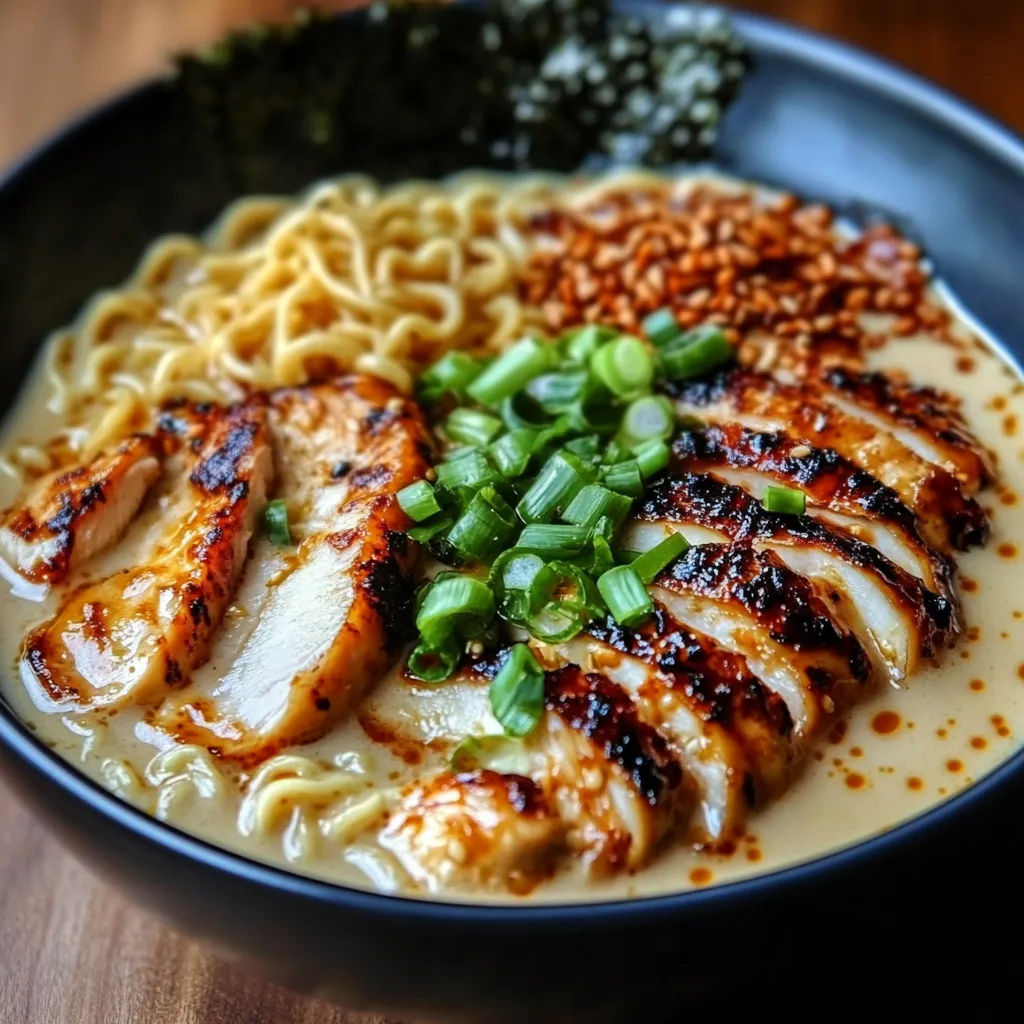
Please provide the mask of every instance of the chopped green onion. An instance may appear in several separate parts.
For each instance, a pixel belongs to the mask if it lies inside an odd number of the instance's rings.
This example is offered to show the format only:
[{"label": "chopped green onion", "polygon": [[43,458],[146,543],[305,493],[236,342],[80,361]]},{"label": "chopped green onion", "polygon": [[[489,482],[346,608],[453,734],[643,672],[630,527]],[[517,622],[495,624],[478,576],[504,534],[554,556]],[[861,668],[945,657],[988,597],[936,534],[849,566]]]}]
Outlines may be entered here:
[{"label": "chopped green onion", "polygon": [[635,460],[642,476],[646,479],[662,471],[668,466],[670,459],[670,448],[663,440],[653,439],[642,444],[635,449]]},{"label": "chopped green onion", "polygon": [[766,511],[780,513],[797,515],[805,513],[806,508],[806,494],[800,490],[786,487],[770,485],[766,488],[762,503]]},{"label": "chopped green onion", "polygon": [[607,517],[616,530],[628,516],[632,502],[630,498],[597,484],[590,484],[583,487],[561,516],[566,522],[585,527],[593,526],[603,517]]},{"label": "chopped green onion", "polygon": [[452,526],[454,519],[451,515],[442,514],[434,517],[413,528],[408,531],[409,538],[417,543],[424,543],[432,539]]},{"label": "chopped green onion", "polygon": [[553,348],[535,338],[527,337],[503,353],[478,376],[467,389],[467,394],[482,405],[493,408],[499,406],[503,401],[522,389],[536,376],[548,369],[552,362]]},{"label": "chopped green onion", "polygon": [[477,487],[492,481],[496,477],[496,473],[483,453],[476,449],[468,449],[456,457],[452,457],[436,466],[437,485],[453,491],[460,486]]},{"label": "chopped green onion", "polygon": [[641,556],[642,552],[630,549],[617,548],[614,552],[616,564],[631,565],[634,561]]},{"label": "chopped green onion", "polygon": [[482,366],[480,362],[463,352],[453,351],[445,355],[424,372],[419,381],[418,394],[421,401],[430,404],[438,401],[446,394],[452,394],[458,398],[464,397],[466,389],[481,372]]},{"label": "chopped green onion", "polygon": [[538,555],[513,548],[503,553],[492,567],[489,581],[494,589],[499,612],[506,620],[524,625],[550,598],[558,580],[557,576]]},{"label": "chopped green onion", "polygon": [[484,486],[472,499],[465,511],[456,521],[448,534],[447,541],[464,560],[488,563],[493,560],[510,542],[517,523],[514,511],[492,486]]},{"label": "chopped green onion", "polygon": [[398,491],[396,496],[399,504],[408,517],[416,522],[423,522],[442,510],[430,482],[420,480]]},{"label": "chopped green onion", "polygon": [[591,368],[596,377],[615,394],[621,397],[628,397],[649,389],[654,375],[654,361],[647,347],[640,339],[624,336],[606,344],[597,350],[591,361]]},{"label": "chopped green onion", "polygon": [[583,365],[588,365],[593,355],[601,345],[617,337],[617,332],[613,329],[592,324],[577,330],[570,335],[565,345],[566,355],[569,361]]},{"label": "chopped green onion", "polygon": [[471,576],[454,573],[437,579],[430,585],[423,597],[416,618],[416,627],[425,643],[436,648],[444,639],[457,633],[465,638],[472,638],[482,633],[490,624],[495,615],[494,595],[485,583]]},{"label": "chopped green onion", "polygon": [[722,331],[715,326],[689,331],[660,351],[661,370],[668,379],[679,380],[703,375],[729,362],[733,356],[733,349]]},{"label": "chopped green onion", "polygon": [[457,408],[449,416],[444,425],[445,432],[450,440],[466,445],[485,446],[502,430],[503,422],[497,417],[467,408]]},{"label": "chopped green onion", "polygon": [[525,526],[516,544],[517,548],[530,551],[547,558],[560,558],[573,557],[581,553],[589,540],[590,532],[585,526],[555,525],[543,523],[531,523]]},{"label": "chopped green onion", "polygon": [[521,428],[509,431],[492,443],[489,450],[491,458],[501,474],[507,478],[519,477],[526,471],[537,439],[537,431]]},{"label": "chopped green onion", "polygon": [[422,639],[409,655],[407,666],[409,673],[422,681],[432,683],[442,682],[451,676],[461,659],[462,653],[462,643],[455,637],[450,635],[441,639],[437,644],[432,644]]},{"label": "chopped green onion", "polygon": [[674,312],[668,307],[661,309],[645,318],[642,323],[643,331],[650,342],[657,347],[661,347],[678,338],[682,333]]},{"label": "chopped green onion", "polygon": [[565,411],[580,399],[589,380],[589,372],[584,370],[543,374],[533,379],[526,387],[525,392],[536,401],[545,412],[554,415]]},{"label": "chopped green onion", "polygon": [[550,562],[548,568],[556,577],[554,596],[527,624],[529,631],[539,640],[550,643],[563,642],[577,635],[590,620],[604,614],[604,606],[593,580],[578,567],[565,562]]},{"label": "chopped green onion", "polygon": [[621,411],[616,405],[616,399],[605,386],[594,381],[590,381],[580,398],[567,413],[574,428],[581,432],[609,434],[617,429],[621,421]]},{"label": "chopped green onion", "polygon": [[265,532],[272,543],[281,546],[291,545],[291,539],[288,518],[287,502],[281,498],[268,503],[265,507],[263,513],[263,523]]},{"label": "chopped green onion", "polygon": [[664,396],[647,395],[636,400],[630,404],[622,420],[621,433],[625,441],[633,447],[651,440],[664,440],[672,435],[675,425],[674,409],[671,402]]},{"label": "chopped green onion", "polygon": [[517,511],[521,519],[526,523],[550,521],[567,506],[586,482],[586,468],[577,456],[570,452],[560,451],[553,454],[545,463],[533,484],[517,505]]},{"label": "chopped green onion", "polygon": [[511,648],[507,659],[490,684],[489,695],[492,711],[508,736],[525,737],[535,728],[542,716],[544,708],[544,673],[533,654],[525,644],[516,644]]},{"label": "chopped green onion", "polygon": [[669,535],[652,548],[636,557],[631,563],[631,567],[644,584],[649,584],[672,562],[689,549],[690,544],[681,533],[676,532]]},{"label": "chopped green onion", "polygon": [[630,459],[631,451],[618,441],[613,439],[607,445],[602,457],[602,461],[605,465],[609,465],[625,461]]},{"label": "chopped green onion", "polygon": [[642,580],[634,568],[628,565],[620,565],[604,573],[597,581],[597,587],[613,618],[621,625],[631,627],[637,625],[646,619],[654,610],[653,602]]},{"label": "chopped green onion", "polygon": [[600,449],[600,438],[596,435],[586,435],[569,441],[564,445],[565,449],[585,460],[591,460],[598,456]]},{"label": "chopped green onion", "polygon": [[591,537],[592,555],[590,564],[587,568],[593,576],[598,576],[614,566],[616,562],[611,546],[609,538],[601,527],[606,520],[600,520],[595,527]]},{"label": "chopped green onion", "polygon": [[527,750],[519,740],[506,735],[486,735],[477,737],[471,736],[462,740],[451,754],[449,762],[450,769],[457,773],[470,771],[476,768],[485,768],[504,774],[527,775],[531,766],[531,759]]},{"label": "chopped green onion", "polygon": [[616,492],[634,497],[641,497],[643,493],[643,480],[640,468],[636,460],[627,460],[603,468],[602,473],[603,482],[606,487]]},{"label": "chopped green onion", "polygon": [[549,425],[549,420],[540,405],[527,392],[523,391],[503,400],[500,406],[499,414],[506,427],[510,430],[521,429],[542,430]]}]

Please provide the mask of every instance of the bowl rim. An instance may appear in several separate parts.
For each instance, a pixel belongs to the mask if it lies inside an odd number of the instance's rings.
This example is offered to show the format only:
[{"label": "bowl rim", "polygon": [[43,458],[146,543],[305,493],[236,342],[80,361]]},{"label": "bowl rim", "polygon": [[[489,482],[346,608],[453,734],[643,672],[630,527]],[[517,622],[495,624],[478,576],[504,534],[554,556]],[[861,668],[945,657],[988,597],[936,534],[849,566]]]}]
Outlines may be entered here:
[{"label": "bowl rim", "polygon": [[[815,857],[744,878],[675,893],[582,902],[546,902],[534,904],[456,902],[375,891],[299,874],[211,843],[152,816],[115,796],[33,735],[8,704],[0,698],[0,744],[52,784],[135,837],[244,883],[252,884],[333,906],[401,919],[481,925],[519,926],[641,923],[647,917],[700,912],[738,902],[753,902],[784,889],[795,890],[865,865],[938,831],[952,818],[981,803],[1024,770],[1024,746],[966,789],[884,832],[858,840]],[[1016,171],[1024,184],[1024,139],[975,106],[893,62],[820,33],[770,17],[730,9],[733,22],[754,49],[779,54],[867,88],[948,127],[961,138]],[[153,77],[83,111],[37,140],[27,151],[0,170],[0,195],[13,190],[40,165],[111,116],[149,101],[164,83],[161,77]],[[666,4],[657,0],[616,0],[615,6],[646,13],[664,12]],[[1011,355],[1001,343],[997,343],[1004,358]]]}]

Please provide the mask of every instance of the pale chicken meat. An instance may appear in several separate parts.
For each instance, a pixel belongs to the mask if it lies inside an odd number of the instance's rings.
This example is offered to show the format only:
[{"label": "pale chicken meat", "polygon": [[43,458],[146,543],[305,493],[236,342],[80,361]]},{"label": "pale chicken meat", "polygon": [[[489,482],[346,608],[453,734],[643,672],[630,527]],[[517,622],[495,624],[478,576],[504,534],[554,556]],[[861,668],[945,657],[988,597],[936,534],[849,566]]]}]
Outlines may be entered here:
[{"label": "pale chicken meat", "polygon": [[161,444],[156,436],[138,433],[111,450],[100,453],[84,465],[51,473],[34,482],[18,502],[0,517],[0,571],[20,592],[32,594],[31,585],[38,585],[37,594],[44,595],[48,585],[63,582],[74,569],[118,540],[132,521],[160,472]]},{"label": "pale chicken meat", "polygon": [[381,833],[379,843],[395,856],[413,880],[428,892],[456,889],[506,889],[525,894],[552,871],[558,855],[564,852],[566,828],[560,817],[553,811],[539,786],[530,778],[480,769],[463,773],[446,772],[410,787]]},{"label": "pale chicken meat", "polygon": [[199,743],[241,762],[259,762],[282,747],[315,739],[352,708],[395,661],[411,627],[413,586],[408,574],[416,552],[404,533],[409,524],[394,495],[428,470],[429,442],[418,409],[382,380],[354,376],[336,383],[279,391],[270,397],[270,416],[279,481],[277,492],[287,503],[298,543],[255,617],[254,625],[224,674],[202,685],[196,684],[169,698],[154,716],[154,723],[183,742]]},{"label": "pale chicken meat", "polygon": [[872,653],[877,667],[896,683],[915,671],[921,658],[931,658],[960,630],[950,600],[925,588],[919,579],[891,561],[874,547],[809,516],[770,512],[742,489],[709,476],[683,473],[654,487],[638,509],[637,521],[681,532],[692,542],[701,543],[710,531],[714,539],[751,543],[755,549],[770,549],[789,569],[814,582],[823,601],[856,633],[863,646]]},{"label": "pale chicken meat", "polygon": [[743,831],[749,811],[784,788],[801,753],[793,731],[793,720],[784,701],[754,677],[746,659],[676,621],[660,603],[650,620],[634,628],[622,627],[611,618],[591,624],[585,632],[556,648],[557,655],[589,672],[601,673],[627,693],[644,722],[658,731],[666,740],[696,789],[698,807],[687,833],[696,844],[709,847],[734,838]]},{"label": "pale chicken meat", "polygon": [[170,452],[167,468],[177,500],[171,504],[164,534],[141,564],[72,590],[54,619],[32,632],[25,642],[21,666],[30,693],[39,705],[77,710],[131,704],[153,704],[185,680],[203,660],[242,570],[256,518],[262,509],[273,472],[265,402],[256,398],[233,407],[180,406],[161,419],[161,441]]},{"label": "pale chicken meat", "polygon": [[807,514],[838,527],[878,549],[887,558],[922,580],[925,587],[957,604],[952,582],[953,559],[931,547],[922,537],[916,514],[902,502],[897,493],[832,449],[812,447],[779,430],[766,432],[747,429],[732,422],[684,432],[673,443],[673,465],[676,472],[709,473],[726,482],[740,486],[755,499],[762,500],[769,486],[784,486],[801,491],[806,496]]},{"label": "pale chicken meat", "polygon": [[727,371],[673,387],[678,411],[717,424],[736,423],[758,432],[782,431],[813,448],[832,449],[897,493],[901,501],[916,512],[924,538],[941,552],[985,543],[989,530],[986,516],[965,485],[943,465],[931,462],[891,433],[862,417],[828,401],[822,388],[813,383],[787,384],[762,374],[739,370]]}]

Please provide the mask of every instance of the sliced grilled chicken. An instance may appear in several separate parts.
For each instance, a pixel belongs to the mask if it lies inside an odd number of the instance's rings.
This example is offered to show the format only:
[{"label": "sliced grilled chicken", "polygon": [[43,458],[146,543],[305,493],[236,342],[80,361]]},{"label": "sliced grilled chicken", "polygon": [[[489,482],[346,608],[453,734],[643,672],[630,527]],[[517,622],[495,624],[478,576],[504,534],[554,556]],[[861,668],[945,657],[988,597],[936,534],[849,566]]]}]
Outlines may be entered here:
[{"label": "sliced grilled chicken", "polygon": [[855,635],[837,621],[834,613],[807,579],[793,572],[770,550],[759,551],[746,544],[704,544],[691,548],[654,581],[653,595],[675,620],[694,632],[708,636],[725,649],[744,657],[754,677],[785,700],[800,739],[817,734],[835,711],[848,706],[860,697],[871,677],[871,664]]},{"label": "sliced grilled chicken", "polygon": [[640,717],[626,692],[607,678],[572,665],[547,672],[545,684],[547,712],[532,742],[545,754],[547,765],[542,785],[568,828],[567,842],[594,875],[638,869],[650,859],[663,836],[690,819],[694,795],[678,761],[663,737]]},{"label": "sliced grilled chicken", "polygon": [[635,629],[624,628],[611,619],[591,624],[586,632],[557,648],[558,654],[587,672],[598,672],[619,686],[633,701],[642,719],[665,737],[687,775],[693,780],[700,805],[690,836],[701,845],[713,844],[739,834],[750,809],[762,799],[779,792],[788,780],[797,755],[792,718],[783,700],[756,679],[742,656],[725,650],[711,639],[675,621],[664,606],[657,605],[652,619]]},{"label": "sliced grilled chicken", "polygon": [[160,444],[153,435],[141,434],[131,437],[110,452],[102,452],[85,465],[47,475],[31,485],[19,502],[0,516],[0,557],[9,571],[3,574],[16,583],[11,572],[31,583],[47,585],[63,581],[74,568],[118,540],[137,513],[149,488],[160,474]]},{"label": "sliced grilled chicken", "polygon": [[824,374],[820,382],[828,400],[839,408],[893,434],[898,440],[927,461],[942,466],[957,477],[971,494],[992,481],[995,473],[992,457],[972,435],[952,400],[933,389],[899,383],[882,373],[858,373],[847,368],[835,367]]},{"label": "sliced grilled chicken", "polygon": [[698,473],[709,472],[731,484],[742,487],[757,500],[762,498],[768,485],[779,484],[799,489],[807,496],[807,514],[837,526],[878,549],[884,556],[922,580],[927,588],[955,603],[951,558],[934,550],[922,538],[914,512],[902,502],[896,492],[833,450],[813,448],[781,431],[765,432],[751,431],[737,424],[724,424],[682,433],[672,446],[676,470]]},{"label": "sliced grilled chicken", "polygon": [[170,471],[180,474],[180,513],[144,564],[74,590],[53,620],[28,635],[23,653],[22,675],[34,698],[43,705],[81,709],[130,703],[155,703],[206,658],[209,641],[231,597],[246,554],[256,515],[262,509],[273,470],[264,402],[253,400],[231,407],[183,406],[162,419],[163,442],[174,452]]},{"label": "sliced grilled chicken", "polygon": [[553,812],[540,788],[529,778],[483,770],[457,774],[447,772],[411,787],[379,836],[379,843],[397,858],[412,878],[431,893],[449,889],[509,888],[516,893],[526,893],[551,870],[555,857],[564,849],[565,823]]},{"label": "sliced grilled chicken", "polygon": [[414,586],[406,575],[416,552],[404,533],[409,524],[394,494],[426,473],[430,446],[418,409],[378,378],[360,376],[335,383],[278,392],[271,397],[271,422],[280,474],[279,493],[287,499],[301,542],[271,589],[249,635],[221,678],[196,683],[169,699],[156,715],[156,723],[172,731],[180,741],[216,748],[223,757],[259,762],[284,746],[317,738],[350,709],[393,663],[412,626]]},{"label": "sliced grilled chicken", "polygon": [[867,649],[874,653],[876,666],[897,682],[915,670],[921,657],[929,658],[960,629],[949,600],[926,589],[919,579],[890,561],[875,548],[806,515],[789,515],[769,512],[742,489],[706,475],[684,474],[656,485],[638,509],[637,521],[677,529],[695,543],[702,543],[708,529],[729,540],[750,542],[756,548],[769,547],[792,570],[818,583],[819,591],[838,617],[849,624]]},{"label": "sliced grilled chicken", "polygon": [[813,447],[832,449],[891,488],[920,518],[922,532],[929,544],[945,552],[950,546],[962,549],[986,542],[989,523],[977,502],[966,494],[957,478],[940,465],[930,463],[890,433],[833,405],[811,384],[784,384],[764,375],[741,370],[727,371],[672,387],[679,411],[719,424],[734,422],[754,431],[783,431]]}]

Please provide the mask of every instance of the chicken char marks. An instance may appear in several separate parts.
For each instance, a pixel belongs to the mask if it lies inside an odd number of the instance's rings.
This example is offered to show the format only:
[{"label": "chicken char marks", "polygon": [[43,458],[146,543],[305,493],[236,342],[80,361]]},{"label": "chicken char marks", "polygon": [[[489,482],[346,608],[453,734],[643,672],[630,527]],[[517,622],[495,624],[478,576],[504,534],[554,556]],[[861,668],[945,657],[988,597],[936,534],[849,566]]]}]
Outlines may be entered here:
[{"label": "chicken char marks", "polygon": [[[672,386],[671,391],[680,412],[717,424],[736,423],[754,431],[782,431],[813,448],[831,449],[891,488],[919,519],[921,533],[929,543],[941,551],[962,550],[986,542],[989,526],[983,510],[971,495],[972,484],[955,476],[944,464],[934,463],[906,444],[901,433],[890,433],[871,406],[862,407],[851,399],[838,404],[829,398],[835,391],[813,383],[790,384],[747,370],[729,370]],[[909,403],[917,394],[907,388],[905,400]],[[890,395],[905,394],[893,386]]]},{"label": "chicken char marks", "polygon": [[877,667],[899,682],[916,669],[920,657],[929,658],[959,630],[950,599],[928,590],[923,583],[870,545],[808,516],[769,512],[741,488],[720,481],[709,475],[683,474],[656,486],[638,510],[639,521],[669,524],[687,534],[692,526],[717,533],[732,541],[747,542],[758,548],[770,548],[790,569],[815,582],[822,599],[857,633],[866,648],[874,652]]}]

